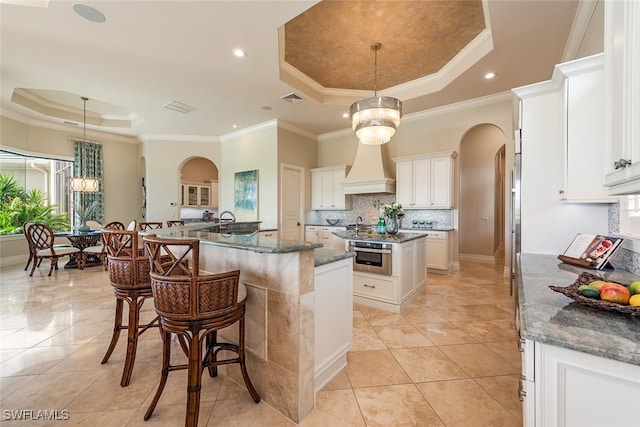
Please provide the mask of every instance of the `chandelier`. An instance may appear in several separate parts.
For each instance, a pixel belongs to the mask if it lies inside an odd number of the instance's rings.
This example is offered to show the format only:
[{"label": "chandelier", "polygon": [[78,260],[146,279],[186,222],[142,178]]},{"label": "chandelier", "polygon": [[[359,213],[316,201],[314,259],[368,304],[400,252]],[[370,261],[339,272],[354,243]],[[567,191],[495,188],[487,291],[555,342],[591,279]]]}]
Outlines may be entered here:
[{"label": "chandelier", "polygon": [[352,123],[352,127],[361,143],[369,145],[380,145],[388,142],[395,133],[398,126],[399,126],[402,113],[402,101],[392,97],[377,96],[377,53],[381,47],[381,43],[375,43],[370,46],[374,53],[374,97],[366,98],[352,104],[350,108],[350,115]]},{"label": "chandelier", "polygon": [[[68,186],[70,191],[79,192],[99,192],[99,179],[91,177],[80,176],[78,177],[73,177],[69,178]],[[86,103],[88,100],[88,98],[83,96],[81,98],[84,104],[83,119],[83,141],[86,141]]]}]

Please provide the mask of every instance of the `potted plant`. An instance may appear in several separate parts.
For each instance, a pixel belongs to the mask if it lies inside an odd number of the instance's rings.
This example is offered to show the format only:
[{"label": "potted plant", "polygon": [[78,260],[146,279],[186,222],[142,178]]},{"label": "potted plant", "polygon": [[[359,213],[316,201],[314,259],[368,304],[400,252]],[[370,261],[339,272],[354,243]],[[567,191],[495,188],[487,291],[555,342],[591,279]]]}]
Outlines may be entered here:
[{"label": "potted plant", "polygon": [[88,232],[92,229],[87,225],[86,221],[91,219],[91,217],[94,213],[98,205],[97,202],[92,202],[87,208],[81,203],[74,204],[74,211],[81,225],[78,227],[78,231],[83,232]]}]

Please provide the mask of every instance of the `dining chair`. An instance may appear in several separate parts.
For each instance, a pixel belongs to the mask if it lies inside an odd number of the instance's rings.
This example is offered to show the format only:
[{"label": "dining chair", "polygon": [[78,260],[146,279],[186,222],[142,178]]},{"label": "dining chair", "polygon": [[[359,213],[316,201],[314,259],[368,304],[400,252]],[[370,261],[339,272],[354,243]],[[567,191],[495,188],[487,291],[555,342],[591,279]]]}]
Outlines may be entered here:
[{"label": "dining chair", "polygon": [[47,225],[40,223],[33,223],[26,228],[26,235],[28,240],[32,246],[33,250],[33,263],[30,276],[32,276],[36,267],[40,265],[41,261],[46,258],[50,259],[51,264],[48,276],[51,276],[53,269],[58,270],[58,258],[71,255],[80,252],[80,249],[70,246],[58,246],[54,245],[55,238],[54,233]]},{"label": "dining chair", "polygon": [[[106,247],[103,241],[105,237],[101,236],[101,240],[100,244],[92,246],[85,248],[82,252],[82,261],[85,268],[87,264],[87,258],[92,255],[100,258],[101,261],[104,267],[104,270],[107,271],[108,267],[107,268],[108,263],[106,251]],[[108,228],[120,230],[124,230],[125,228],[124,224],[118,221],[114,221],[105,225],[104,228]],[[86,223],[91,226],[89,221]]]},{"label": "dining chair", "polygon": [[168,228],[175,226],[183,226],[184,224],[184,220],[167,220],[166,223]]},{"label": "dining chair", "polygon": [[140,231],[144,231],[156,229],[161,229],[163,224],[161,223],[163,222],[139,222],[138,224]]},{"label": "dining chair", "polygon": [[87,222],[86,220],[86,225],[89,226],[90,230],[95,231],[99,230],[103,227],[102,226],[98,221],[92,220],[88,220]]},{"label": "dining chair", "polygon": [[138,224],[136,220],[133,220],[127,225],[126,230],[133,231],[133,230],[137,230],[138,226]]},{"label": "dining chair", "polygon": [[[247,297],[246,287],[239,282],[240,271],[236,270],[214,274],[202,274],[199,269],[199,239],[166,239],[151,235],[143,236],[144,246],[150,260],[150,277],[155,309],[160,319],[160,329],[163,341],[162,371],[159,386],[144,416],[145,421],[150,418],[160,398],[167,381],[169,371],[187,369],[187,402],[185,426],[195,427],[198,422],[201,382],[204,369],[208,368],[209,376],[216,377],[218,366],[238,362],[247,391],[256,404],[261,400],[250,379],[245,365],[245,305]],[[172,333],[176,335],[183,350],[189,356],[187,365],[171,365],[171,337]],[[218,341],[217,331],[238,323],[238,344]],[[219,358],[222,354],[229,357]]]},{"label": "dining chair", "polygon": [[[122,387],[129,386],[136,356],[138,337],[150,328],[158,326],[158,317],[147,323],[141,323],[140,314],[143,305],[146,299],[152,298],[149,273],[149,258],[139,247],[139,236],[137,230],[120,230],[105,227],[102,231],[102,237],[106,250],[110,284],[113,288],[116,301],[114,326],[111,342],[101,362],[103,364],[107,363],[118,342],[121,330],[127,330],[127,347],[124,366],[120,384]],[[128,303],[128,323],[124,326],[122,322],[124,302]]]}]

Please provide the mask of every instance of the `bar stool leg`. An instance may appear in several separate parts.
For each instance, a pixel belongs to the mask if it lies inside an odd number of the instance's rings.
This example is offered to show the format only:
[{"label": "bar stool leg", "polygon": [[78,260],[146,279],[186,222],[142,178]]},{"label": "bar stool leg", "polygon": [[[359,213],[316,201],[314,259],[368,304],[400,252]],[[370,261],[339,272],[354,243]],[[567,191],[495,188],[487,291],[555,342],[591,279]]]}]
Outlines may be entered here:
[{"label": "bar stool leg", "polygon": [[239,320],[239,341],[238,350],[239,360],[242,376],[244,380],[246,387],[255,403],[257,403],[260,401],[260,397],[253,385],[251,381],[246,368],[244,347],[245,345],[245,320],[243,315]]},{"label": "bar stool leg", "polygon": [[111,341],[107,351],[100,364],[105,364],[109,359],[117,344],[122,326],[123,302],[120,298],[116,298],[116,302],[115,317],[113,333]]},{"label": "bar stool leg", "polygon": [[191,331],[191,339],[188,366],[187,408],[185,427],[197,427],[200,402],[201,381],[203,369],[202,354],[202,342],[200,338],[199,331]]},{"label": "bar stool leg", "polygon": [[140,307],[144,300],[145,299],[138,300],[138,297],[133,297],[127,300],[129,305],[128,328],[127,350],[121,383],[122,388],[128,386],[131,378],[134,365],[137,347],[137,343],[139,335],[139,329]]},{"label": "bar stool leg", "polygon": [[145,421],[149,419],[153,412],[160,398],[167,381],[170,368],[171,338],[171,334],[163,330],[161,325],[160,327],[163,343],[163,352],[162,363],[161,380],[151,403],[144,416]]}]

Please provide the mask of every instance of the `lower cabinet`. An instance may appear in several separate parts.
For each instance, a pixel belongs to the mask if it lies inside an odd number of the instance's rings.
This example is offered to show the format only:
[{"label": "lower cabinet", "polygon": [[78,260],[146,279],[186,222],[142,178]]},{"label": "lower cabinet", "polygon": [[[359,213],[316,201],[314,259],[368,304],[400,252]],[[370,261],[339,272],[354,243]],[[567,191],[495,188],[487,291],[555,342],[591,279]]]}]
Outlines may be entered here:
[{"label": "lower cabinet", "polygon": [[436,273],[447,273],[451,270],[453,259],[453,246],[451,242],[451,233],[446,231],[428,231],[426,239],[426,243],[427,251],[426,255],[427,269]]},{"label": "lower cabinet", "polygon": [[314,226],[305,226],[305,241],[316,243],[321,243],[326,248],[345,251],[345,246],[344,239],[334,235],[333,232],[340,231],[345,231],[347,227],[336,227]]},{"label": "lower cabinet", "polygon": [[524,427],[544,427],[548,426],[571,427],[604,426],[629,427],[638,425],[640,402],[640,366],[626,363],[548,344],[525,340],[523,351],[523,375],[520,388],[523,402]]}]

